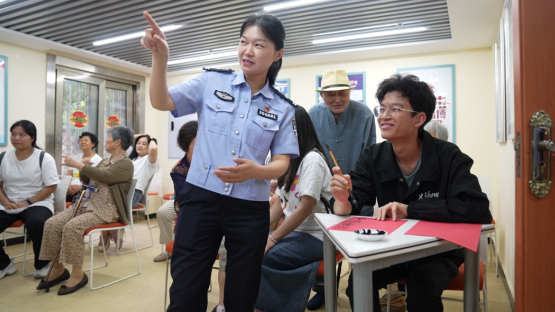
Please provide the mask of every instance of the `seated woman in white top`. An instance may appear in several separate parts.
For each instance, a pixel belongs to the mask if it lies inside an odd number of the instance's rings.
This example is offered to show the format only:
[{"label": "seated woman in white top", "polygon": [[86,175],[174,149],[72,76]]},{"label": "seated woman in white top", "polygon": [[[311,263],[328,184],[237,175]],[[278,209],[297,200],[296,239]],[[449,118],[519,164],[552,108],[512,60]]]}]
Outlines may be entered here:
[{"label": "seated woman in white top", "polygon": [[300,156],[291,160],[288,169],[284,175],[278,179],[278,185],[276,193],[279,197],[270,208],[270,220],[271,224],[275,223],[281,215],[285,214],[285,221],[274,231],[269,234],[261,269],[261,280],[258,297],[255,306],[255,311],[305,311],[312,286],[314,282],[320,262],[323,258],[323,232],[314,219],[314,213],[325,212],[321,197],[328,201],[331,197],[330,188],[331,170],[309,115],[302,106],[296,106],[295,115]]},{"label": "seated woman in white top", "polygon": [[[88,132],[83,132],[79,137],[79,146],[83,153],[78,154],[72,157],[74,159],[80,162],[84,159],[88,159],[92,166],[96,166],[102,159],[102,158],[92,150],[98,145],[98,139],[96,135],[92,133]],[[66,201],[70,201],[74,203],[79,199],[80,192],[83,188],[80,181],[79,176],[79,170],[74,168],[70,168],[65,174],[72,176],[72,179],[69,187],[68,188]]]},{"label": "seated woman in white top", "polygon": [[[53,193],[56,189],[59,182],[56,165],[52,156],[40,150],[36,144],[37,129],[31,121],[21,120],[13,124],[10,129],[11,135],[10,139],[14,148],[0,154],[0,234],[14,222],[22,220],[33,243],[35,273],[35,278],[44,278],[49,268],[49,261],[39,260],[45,221],[53,215]],[[4,250],[0,247],[0,279],[7,275],[11,275],[17,273],[17,268]]]},{"label": "seated woman in white top", "polygon": [[[158,161],[157,157],[158,151],[157,142],[155,138],[151,138],[148,134],[137,134],[135,137],[135,141],[132,151],[130,147],[129,157],[132,161],[134,165],[134,172],[133,179],[137,179],[133,200],[132,207],[137,207],[144,194],[148,192],[146,188],[148,182],[158,170]],[[121,232],[119,236],[119,241],[116,242],[118,235],[116,230],[111,231],[106,231],[102,232],[105,244],[106,245],[110,237],[116,244],[116,248],[120,250],[123,241]],[[102,252],[103,248],[100,242],[97,249]]]},{"label": "seated woman in white top", "polygon": [[158,170],[158,161],[157,156],[158,152],[157,141],[155,138],[151,138],[149,134],[142,134],[138,135],[135,135],[135,144],[133,149],[129,156],[129,158],[134,162],[134,174],[133,178],[138,180],[135,189],[135,194],[133,200],[133,208],[138,205],[144,194],[148,192],[146,188],[148,182]]}]

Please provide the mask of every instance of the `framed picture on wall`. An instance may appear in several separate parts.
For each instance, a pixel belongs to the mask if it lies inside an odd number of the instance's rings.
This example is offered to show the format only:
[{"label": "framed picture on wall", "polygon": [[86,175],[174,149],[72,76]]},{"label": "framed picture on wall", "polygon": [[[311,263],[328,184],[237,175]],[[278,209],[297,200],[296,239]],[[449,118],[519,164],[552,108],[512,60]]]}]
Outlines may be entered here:
[{"label": "framed picture on wall", "polygon": [[503,25],[504,25],[503,19],[501,19],[500,24],[499,31],[494,44],[494,54],[495,82],[496,90],[495,88],[496,114],[496,142],[500,143],[506,141],[506,118],[505,109],[506,105],[505,100],[505,57]]},{"label": "framed picture on wall", "polygon": [[502,20],[504,39],[504,51],[505,59],[504,57],[505,69],[504,73],[505,75],[505,88],[506,118],[507,140],[515,139],[515,118],[514,83],[513,48],[513,31],[512,8],[511,0],[508,0],[505,5],[504,10],[504,17]]},{"label": "framed picture on wall", "polygon": [[437,121],[446,126],[449,132],[449,137],[448,141],[455,143],[456,139],[455,114],[455,66],[451,64],[449,65],[443,65],[398,69],[397,72],[402,75],[411,74],[417,76],[420,80],[425,82],[430,86],[436,97],[436,109],[433,114],[432,121]]},{"label": "framed picture on wall", "polygon": [[8,57],[0,55],[0,146],[7,146],[7,119],[8,97]]},{"label": "framed picture on wall", "polygon": [[274,86],[277,90],[283,94],[288,98],[290,98],[290,80],[289,78],[286,78],[282,79],[276,79],[275,85]]},{"label": "framed picture on wall", "polygon": [[[351,91],[350,99],[366,104],[366,90],[365,85],[366,81],[365,76],[365,72],[355,72],[353,73],[347,73],[350,81],[351,86],[356,86]],[[318,75],[316,78],[316,89],[321,88],[322,75]],[[319,92],[316,92],[317,103],[324,102]]]}]

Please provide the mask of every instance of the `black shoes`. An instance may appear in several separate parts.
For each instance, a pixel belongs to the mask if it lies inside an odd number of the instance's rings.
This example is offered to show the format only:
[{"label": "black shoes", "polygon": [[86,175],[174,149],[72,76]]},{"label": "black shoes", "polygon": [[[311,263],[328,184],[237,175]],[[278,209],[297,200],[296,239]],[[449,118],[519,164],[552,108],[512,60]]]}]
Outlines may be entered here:
[{"label": "black shoes", "polygon": [[324,305],[325,301],[325,297],[324,293],[316,293],[309,301],[307,305],[307,309],[310,310],[317,310]]},{"label": "black shoes", "polygon": [[85,273],[84,276],[82,280],[76,285],[72,287],[67,287],[66,285],[62,285],[58,291],[58,295],[67,295],[75,292],[85,286],[88,282],[88,277]]},{"label": "black shoes", "polygon": [[42,290],[47,288],[47,286],[50,287],[52,287],[70,278],[70,272],[66,269],[64,269],[64,273],[62,275],[55,279],[51,281],[45,281],[45,279],[42,279],[36,289],[38,290]]}]

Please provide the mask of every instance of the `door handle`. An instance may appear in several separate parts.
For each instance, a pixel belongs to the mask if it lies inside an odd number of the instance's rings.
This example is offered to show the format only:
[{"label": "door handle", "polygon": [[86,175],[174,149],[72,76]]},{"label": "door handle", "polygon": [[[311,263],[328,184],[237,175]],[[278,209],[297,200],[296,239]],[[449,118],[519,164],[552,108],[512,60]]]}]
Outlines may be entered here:
[{"label": "door handle", "polygon": [[545,111],[540,110],[533,115],[530,122],[532,139],[531,141],[532,147],[532,163],[531,179],[529,182],[529,186],[532,194],[538,198],[542,198],[548,194],[552,183],[551,180],[551,152],[555,152],[555,142],[551,140],[551,129],[553,125],[551,118]]}]

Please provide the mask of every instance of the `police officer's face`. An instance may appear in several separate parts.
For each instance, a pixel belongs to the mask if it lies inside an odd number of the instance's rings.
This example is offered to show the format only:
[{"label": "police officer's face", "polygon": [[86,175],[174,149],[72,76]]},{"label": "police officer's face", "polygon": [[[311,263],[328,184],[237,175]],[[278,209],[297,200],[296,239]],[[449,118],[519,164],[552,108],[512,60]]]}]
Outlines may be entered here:
[{"label": "police officer's face", "polygon": [[246,28],[240,40],[238,51],[238,57],[242,71],[247,75],[262,75],[265,77],[268,70],[272,63],[279,60],[283,53],[283,49],[276,51],[274,43],[264,36],[264,35],[258,26],[253,25]]},{"label": "police officer's face", "polygon": [[413,110],[407,97],[403,97],[399,91],[386,93],[380,107],[385,109],[385,113],[380,117],[378,117],[378,124],[380,128],[382,137],[387,140],[392,141],[396,139],[408,138],[412,136],[417,136],[419,127],[424,123],[426,117],[424,113],[420,113],[412,116],[414,114],[408,111],[400,110],[396,113],[393,113],[393,108],[395,107],[403,109]]},{"label": "police officer's face", "polygon": [[321,94],[324,101],[327,106],[331,111],[334,116],[339,116],[347,107],[349,103],[350,97],[350,88],[345,90],[331,91],[322,91]]}]

